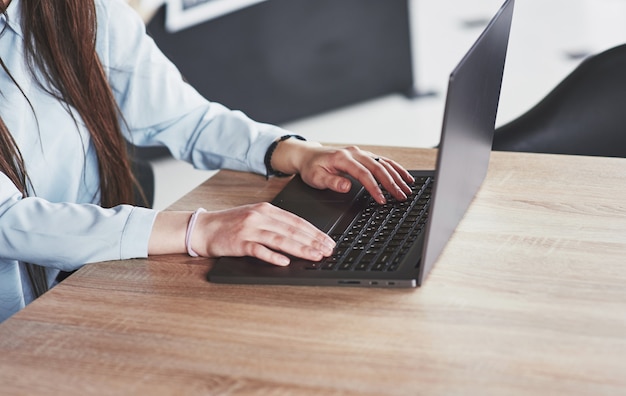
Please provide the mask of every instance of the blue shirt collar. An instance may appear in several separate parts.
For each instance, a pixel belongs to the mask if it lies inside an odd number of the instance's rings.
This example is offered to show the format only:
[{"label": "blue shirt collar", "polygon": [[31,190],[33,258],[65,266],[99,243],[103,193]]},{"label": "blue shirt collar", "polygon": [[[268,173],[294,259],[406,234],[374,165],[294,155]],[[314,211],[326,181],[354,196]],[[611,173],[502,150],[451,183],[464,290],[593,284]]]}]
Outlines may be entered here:
[{"label": "blue shirt collar", "polygon": [[[8,27],[16,33],[22,37],[23,37],[23,34],[21,26],[22,17],[20,11],[19,0],[12,0],[7,9],[6,13],[8,18]],[[7,22],[4,16],[2,16],[2,25]]]}]

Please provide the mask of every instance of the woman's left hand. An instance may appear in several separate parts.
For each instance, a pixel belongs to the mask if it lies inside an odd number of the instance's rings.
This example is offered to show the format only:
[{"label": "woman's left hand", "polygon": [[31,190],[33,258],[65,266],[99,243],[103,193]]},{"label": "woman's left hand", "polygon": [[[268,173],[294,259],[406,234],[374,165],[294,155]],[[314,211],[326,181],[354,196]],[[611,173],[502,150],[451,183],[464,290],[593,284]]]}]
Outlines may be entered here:
[{"label": "woman's left hand", "polygon": [[321,189],[329,189],[339,192],[348,192],[351,187],[351,181],[343,175],[348,174],[360,182],[379,204],[386,203],[380,185],[395,198],[399,200],[405,200],[412,190],[407,184],[415,181],[406,169],[392,159],[378,156],[371,152],[362,150],[355,146],[340,148],[326,147],[317,143],[305,142],[294,139],[289,139],[279,144],[272,158],[272,165],[275,169],[288,173],[299,173],[304,181],[313,187]]}]

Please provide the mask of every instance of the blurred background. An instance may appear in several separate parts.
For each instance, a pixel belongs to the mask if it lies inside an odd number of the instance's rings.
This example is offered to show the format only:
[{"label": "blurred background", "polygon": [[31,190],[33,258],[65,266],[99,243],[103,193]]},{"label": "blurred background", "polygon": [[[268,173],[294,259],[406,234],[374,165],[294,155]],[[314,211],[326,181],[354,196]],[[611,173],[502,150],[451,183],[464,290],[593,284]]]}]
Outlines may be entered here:
[{"label": "blurred background", "polygon": [[[226,13],[198,19],[174,31],[166,27],[168,18],[183,18],[211,2],[226,4],[236,0],[173,0],[165,4],[163,0],[128,0],[146,22],[150,34],[191,83],[208,98],[244,111],[259,121],[274,123],[310,139],[328,143],[432,147],[438,144],[448,75],[500,6],[501,0],[265,0]],[[626,42],[626,0],[517,0],[514,15],[497,123],[501,125],[522,114],[539,101],[586,57]],[[159,152],[146,155],[155,170],[155,208],[162,210],[214,173],[196,170]]]}]

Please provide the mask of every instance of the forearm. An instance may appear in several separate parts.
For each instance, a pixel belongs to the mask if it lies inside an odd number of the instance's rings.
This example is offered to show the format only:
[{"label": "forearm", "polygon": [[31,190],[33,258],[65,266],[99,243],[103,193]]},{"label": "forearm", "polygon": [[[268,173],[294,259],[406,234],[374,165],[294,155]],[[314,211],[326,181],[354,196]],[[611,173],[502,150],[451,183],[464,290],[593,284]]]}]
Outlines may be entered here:
[{"label": "forearm", "polygon": [[32,196],[30,198],[4,201],[0,198],[0,257],[15,260],[34,263],[67,271],[73,270],[86,263],[141,257],[145,257],[149,236],[147,231],[154,220],[154,210],[123,205],[108,209],[89,204],[53,203]]}]

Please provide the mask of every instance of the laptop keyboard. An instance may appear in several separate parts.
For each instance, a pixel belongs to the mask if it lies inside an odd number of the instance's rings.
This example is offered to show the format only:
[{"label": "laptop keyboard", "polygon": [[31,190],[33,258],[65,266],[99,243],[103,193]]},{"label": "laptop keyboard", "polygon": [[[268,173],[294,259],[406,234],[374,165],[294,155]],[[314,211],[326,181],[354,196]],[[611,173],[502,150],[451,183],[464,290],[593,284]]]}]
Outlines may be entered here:
[{"label": "laptop keyboard", "polygon": [[397,270],[402,259],[424,229],[428,216],[433,178],[429,177],[416,178],[415,182],[412,186],[413,192],[409,199],[403,202],[398,201],[386,193],[387,204],[381,205],[370,198],[367,205],[347,229],[342,234],[330,234],[337,243],[334,254],[322,261],[310,264],[307,268],[312,270],[339,271],[392,271]]}]

